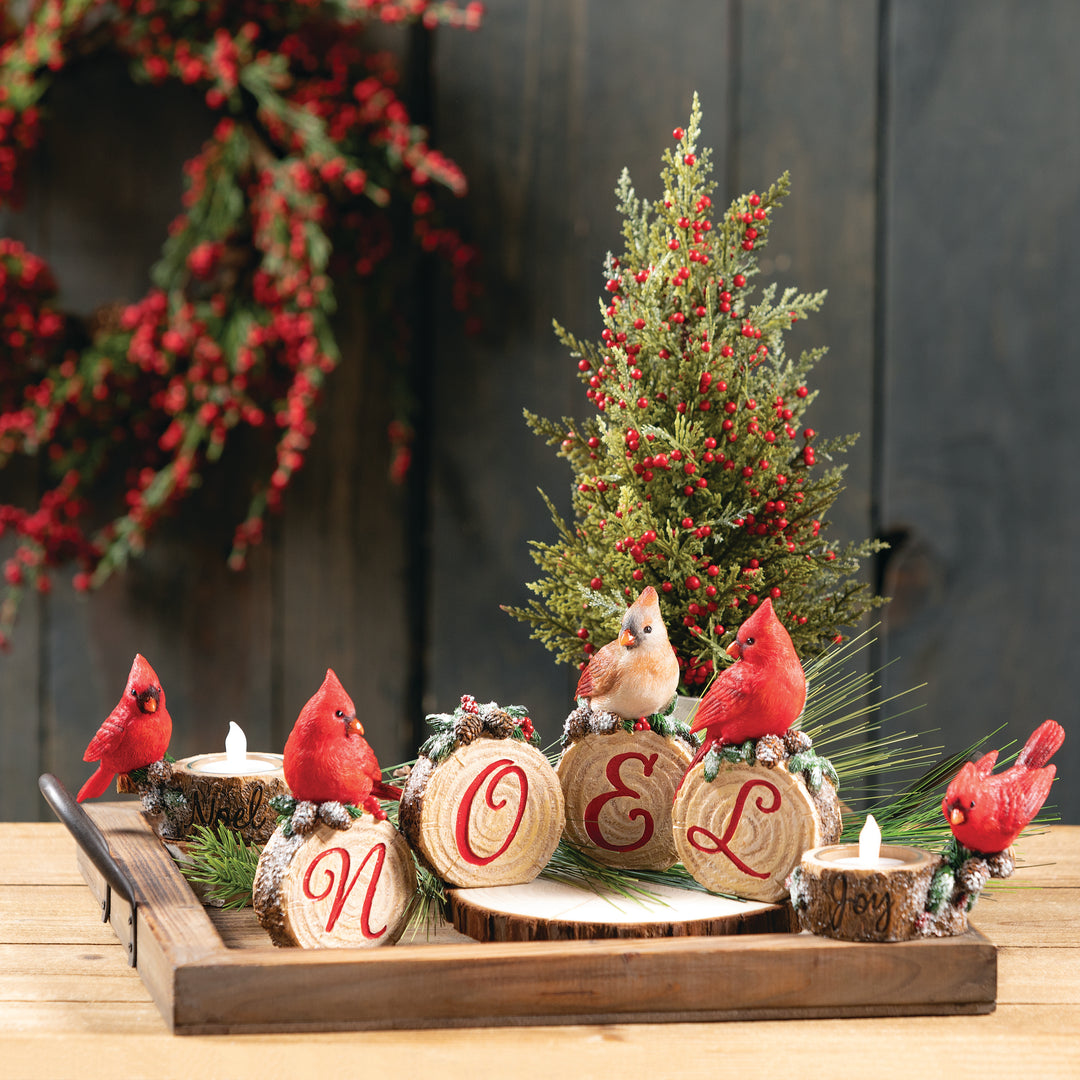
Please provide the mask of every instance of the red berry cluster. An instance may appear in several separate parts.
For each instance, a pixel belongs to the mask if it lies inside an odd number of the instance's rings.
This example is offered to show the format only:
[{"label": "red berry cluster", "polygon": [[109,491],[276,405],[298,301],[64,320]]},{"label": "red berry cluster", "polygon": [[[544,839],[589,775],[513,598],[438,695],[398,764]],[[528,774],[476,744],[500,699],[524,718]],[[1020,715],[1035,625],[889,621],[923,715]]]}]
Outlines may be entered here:
[{"label": "red berry cluster", "polygon": [[[371,21],[477,26],[480,5],[374,0],[338,8],[299,0],[177,6],[157,0],[96,0],[80,5],[44,0],[32,6],[25,28],[5,23],[0,2],[0,205],[18,203],[20,168],[42,132],[38,101],[70,56],[89,54],[106,42],[130,58],[135,77],[154,83],[172,79],[201,88],[210,107],[226,114],[186,169],[183,209],[170,227],[154,288],[141,300],[95,315],[95,325],[81,328],[55,310],[56,285],[44,261],[14,241],[0,238],[0,469],[17,453],[42,454],[58,481],[34,509],[0,505],[0,528],[17,534],[17,547],[5,570],[7,598],[0,615],[0,644],[6,641],[24,585],[48,589],[51,569],[75,560],[77,588],[98,584],[145,547],[150,529],[198,483],[200,472],[221,457],[233,432],[244,427],[270,433],[276,450],[269,470],[252,478],[253,498],[235,533],[230,565],[242,567],[249,547],[262,539],[265,511],[277,510],[314,437],[319,391],[340,360],[330,321],[335,305],[332,282],[348,270],[369,277],[393,262],[396,243],[389,210],[406,206],[415,247],[445,260],[452,270],[455,306],[464,311],[475,295],[474,251],[439,221],[436,189],[463,195],[466,181],[454,163],[429,146],[395,92],[397,74],[387,57],[368,48],[363,32]],[[103,529],[90,533],[88,497],[108,469],[121,469],[125,484],[119,512]],[[402,479],[409,463],[407,423],[392,430],[395,476]]]}]

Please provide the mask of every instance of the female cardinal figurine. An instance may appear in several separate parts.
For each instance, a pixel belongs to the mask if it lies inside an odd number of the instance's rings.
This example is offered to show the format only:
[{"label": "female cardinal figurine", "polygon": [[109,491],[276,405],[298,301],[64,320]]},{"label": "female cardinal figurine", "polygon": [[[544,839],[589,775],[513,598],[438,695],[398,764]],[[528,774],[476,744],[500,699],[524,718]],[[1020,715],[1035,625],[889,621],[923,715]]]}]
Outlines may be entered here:
[{"label": "female cardinal figurine", "polygon": [[357,717],[355,706],[333,671],[328,669],[321,687],[303,707],[288,738],[284,752],[284,776],[293,796],[300,801],[358,805],[380,819],[386,817],[379,805],[378,799],[400,799],[401,789],[381,783],[381,770],[374,753],[364,737],[364,729]]},{"label": "female cardinal figurine", "polygon": [[587,700],[593,712],[609,712],[625,719],[634,720],[654,714],[670,703],[676,692],[679,678],[679,667],[662,619],[655,589],[648,585],[624,614],[619,636],[595,653],[581,675],[576,690],[576,698]]},{"label": "female cardinal figurine", "polygon": [[695,764],[714,743],[736,744],[770,735],[782,736],[802,712],[806,698],[806,679],[790,637],[774,612],[771,600],[767,598],[738,629],[736,638],[726,650],[737,661],[716,676],[702,699],[691,726],[691,732],[706,731]]},{"label": "female cardinal figurine", "polygon": [[86,749],[83,761],[98,762],[98,768],[82,787],[77,796],[78,802],[101,795],[116,775],[130,772],[161,760],[166,752],[171,737],[172,723],[160,682],[152,667],[141,655],[137,654],[131,667],[123,696],[102,724]]},{"label": "female cardinal figurine", "polygon": [[970,851],[980,854],[995,854],[1006,850],[1044,805],[1057,768],[1047,763],[1064,741],[1064,729],[1053,720],[1046,720],[1031,735],[1012,767],[996,775],[991,775],[998,756],[997,750],[987,754],[975,762],[966,762],[949,785],[942,804],[943,812],[957,841]]}]

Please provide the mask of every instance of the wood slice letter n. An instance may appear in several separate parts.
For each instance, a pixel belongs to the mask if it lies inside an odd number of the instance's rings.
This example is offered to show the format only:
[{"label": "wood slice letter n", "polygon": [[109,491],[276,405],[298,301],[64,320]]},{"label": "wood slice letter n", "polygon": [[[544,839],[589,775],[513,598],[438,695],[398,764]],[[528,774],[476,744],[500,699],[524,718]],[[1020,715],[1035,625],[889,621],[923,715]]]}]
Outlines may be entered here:
[{"label": "wood slice letter n", "polygon": [[400,822],[411,844],[441,879],[452,885],[470,887],[520,884],[532,881],[550,860],[563,830],[564,800],[557,776],[543,753],[519,740],[482,737],[457,749],[437,765],[422,757],[410,775],[401,800]]},{"label": "wood slice letter n", "polygon": [[610,734],[588,734],[576,740],[562,752],[557,768],[566,805],[566,839],[602,865],[631,869],[666,870],[678,860],[672,832],[672,803],[676,789],[694,755],[688,743],[650,731],[630,733],[620,729]]},{"label": "wood slice letter n", "polygon": [[782,763],[772,767],[724,762],[712,783],[704,779],[704,763],[699,763],[687,774],[673,805],[673,834],[680,859],[697,881],[713,892],[729,893],[751,900],[777,902],[787,895],[785,880],[807,849],[834,842],[840,831],[839,805],[831,782],[824,780],[819,795],[811,794],[800,775],[792,775]]},{"label": "wood slice letter n", "polygon": [[253,889],[255,912],[275,944],[308,947],[371,947],[396,943],[404,929],[410,902],[416,890],[416,871],[413,856],[403,836],[387,821],[378,822],[365,815],[346,830],[336,830],[320,823],[310,834],[286,837],[280,828],[274,833],[260,858]]}]

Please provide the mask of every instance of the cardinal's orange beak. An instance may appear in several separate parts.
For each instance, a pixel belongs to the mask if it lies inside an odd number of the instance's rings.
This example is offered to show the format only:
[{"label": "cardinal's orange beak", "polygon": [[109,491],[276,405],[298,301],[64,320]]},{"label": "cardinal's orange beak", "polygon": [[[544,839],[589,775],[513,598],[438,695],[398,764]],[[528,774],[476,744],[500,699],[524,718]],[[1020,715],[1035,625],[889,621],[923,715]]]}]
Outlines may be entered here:
[{"label": "cardinal's orange beak", "polygon": [[741,658],[741,649],[737,639],[730,644],[726,650],[726,654],[736,659]]},{"label": "cardinal's orange beak", "polygon": [[965,816],[962,810],[959,806],[954,806],[949,813],[949,821],[954,826],[963,824],[966,820]]},{"label": "cardinal's orange beak", "polygon": [[351,734],[364,735],[364,730],[363,726],[357,717],[353,717],[346,723],[346,733]]},{"label": "cardinal's orange beak", "polygon": [[148,695],[144,705],[143,706],[144,711],[148,713],[152,713],[156,712],[159,703],[155,697]]},{"label": "cardinal's orange beak", "polygon": [[623,630],[618,640],[621,645],[625,647],[630,647],[634,645],[636,641],[634,634],[628,629]]}]

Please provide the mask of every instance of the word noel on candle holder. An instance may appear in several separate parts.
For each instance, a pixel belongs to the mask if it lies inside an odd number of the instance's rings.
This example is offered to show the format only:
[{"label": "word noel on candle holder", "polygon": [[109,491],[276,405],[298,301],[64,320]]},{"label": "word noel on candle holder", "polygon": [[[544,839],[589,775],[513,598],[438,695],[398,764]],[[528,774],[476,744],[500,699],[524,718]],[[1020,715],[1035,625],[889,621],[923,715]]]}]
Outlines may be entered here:
[{"label": "word noel on candle holder", "polygon": [[248,752],[245,732],[234,722],[230,722],[224,753],[196,755],[166,765],[162,777],[156,782],[129,777],[117,785],[121,791],[136,791],[142,795],[143,805],[159,835],[165,840],[185,840],[196,826],[213,827],[220,824],[237,832],[248,843],[265,844],[276,827],[276,815],[270,804],[271,799],[287,793],[282,755],[263,752]]},{"label": "word noel on candle holder", "polygon": [[425,742],[405,784],[400,803],[399,824],[415,851],[445,883],[466,887],[524,884],[534,879],[551,858],[564,826],[564,800],[557,776],[545,756],[533,744],[539,740],[524,707],[500,707],[494,702],[482,705],[466,694],[453,714],[436,714],[427,718],[435,733]]}]

